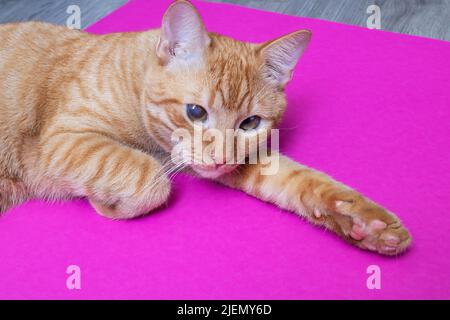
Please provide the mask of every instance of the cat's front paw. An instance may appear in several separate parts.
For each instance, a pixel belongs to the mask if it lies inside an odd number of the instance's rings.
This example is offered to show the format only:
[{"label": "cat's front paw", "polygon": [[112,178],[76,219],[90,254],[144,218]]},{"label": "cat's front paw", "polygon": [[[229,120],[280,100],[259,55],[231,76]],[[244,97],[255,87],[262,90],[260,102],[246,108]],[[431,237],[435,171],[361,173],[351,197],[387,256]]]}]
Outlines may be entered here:
[{"label": "cat's front paw", "polygon": [[381,207],[367,200],[363,197],[357,197],[352,200],[336,200],[333,216],[334,220],[339,227],[342,235],[350,242],[363,249],[374,251],[384,255],[397,255],[407,249],[411,243],[412,239],[409,233],[396,216],[390,213]]},{"label": "cat's front paw", "polygon": [[145,189],[139,193],[137,192],[130,196],[124,196],[116,195],[106,201],[94,196],[88,196],[89,202],[98,214],[113,219],[129,219],[144,215],[166,203],[169,197],[171,189],[171,184],[169,178],[164,174],[156,172],[149,181]]}]

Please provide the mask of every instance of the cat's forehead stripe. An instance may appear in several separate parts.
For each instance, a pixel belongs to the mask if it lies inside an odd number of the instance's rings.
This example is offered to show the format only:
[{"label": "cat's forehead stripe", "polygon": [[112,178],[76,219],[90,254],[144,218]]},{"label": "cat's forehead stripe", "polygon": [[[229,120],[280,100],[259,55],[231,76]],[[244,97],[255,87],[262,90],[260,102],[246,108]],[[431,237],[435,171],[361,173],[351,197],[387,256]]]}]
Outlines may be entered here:
[{"label": "cat's forehead stripe", "polygon": [[243,104],[246,100],[246,97],[252,92],[251,79],[253,79],[252,73],[256,73],[255,53],[253,48],[248,44],[236,41],[225,37],[212,34],[212,40],[209,57],[209,75],[212,80],[211,93],[212,98],[210,99],[213,103],[217,94],[221,97],[221,108],[225,108],[231,110],[235,110],[243,108],[247,109],[250,107]]}]

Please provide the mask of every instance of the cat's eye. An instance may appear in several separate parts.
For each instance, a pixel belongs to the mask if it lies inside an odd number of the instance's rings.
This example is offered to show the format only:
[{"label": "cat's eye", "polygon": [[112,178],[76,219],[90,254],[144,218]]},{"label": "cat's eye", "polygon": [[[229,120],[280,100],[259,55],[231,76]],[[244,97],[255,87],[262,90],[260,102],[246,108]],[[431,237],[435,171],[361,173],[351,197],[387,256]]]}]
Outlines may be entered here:
[{"label": "cat's eye", "polygon": [[254,115],[254,116],[249,117],[242,121],[240,125],[240,128],[246,131],[249,130],[256,129],[259,125],[261,121],[261,118],[258,116]]},{"label": "cat's eye", "polygon": [[198,105],[194,104],[187,104],[186,107],[186,112],[188,116],[191,121],[205,121],[207,117],[207,111],[202,107]]}]

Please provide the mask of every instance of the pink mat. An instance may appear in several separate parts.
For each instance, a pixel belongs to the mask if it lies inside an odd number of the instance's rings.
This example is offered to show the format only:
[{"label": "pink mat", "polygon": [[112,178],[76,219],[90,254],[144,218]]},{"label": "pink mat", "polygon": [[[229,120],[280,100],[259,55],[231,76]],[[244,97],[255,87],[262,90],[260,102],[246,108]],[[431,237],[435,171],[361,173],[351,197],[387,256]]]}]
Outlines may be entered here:
[{"label": "pink mat", "polygon": [[[449,141],[450,43],[303,18],[292,17],[226,5],[195,2],[209,30],[249,41],[262,41],[305,27],[313,31],[313,38],[288,89],[288,109],[281,136],[281,150],[299,161],[324,171],[367,195],[398,214],[411,231],[415,243],[408,253],[400,257],[386,258],[351,247],[332,234],[311,226],[294,215],[233,190],[189,177],[176,178],[173,198],[168,207],[144,218],[125,222],[110,221],[95,214],[85,200],[53,205],[36,202],[25,204],[0,219],[0,298],[55,298],[262,299],[311,299],[450,298],[450,204]],[[134,0],[90,28],[93,33],[140,30],[158,26],[169,1]],[[81,267],[81,290],[67,290],[66,285],[66,267],[72,263]],[[368,265],[378,265],[381,269],[381,290],[369,290],[366,286]]]}]

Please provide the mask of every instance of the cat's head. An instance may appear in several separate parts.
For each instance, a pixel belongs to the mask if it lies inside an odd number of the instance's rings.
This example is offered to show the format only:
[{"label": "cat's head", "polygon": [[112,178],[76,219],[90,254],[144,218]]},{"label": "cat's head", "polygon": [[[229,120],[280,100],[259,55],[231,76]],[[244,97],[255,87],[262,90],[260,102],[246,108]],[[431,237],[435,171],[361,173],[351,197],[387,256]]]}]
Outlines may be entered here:
[{"label": "cat's head", "polygon": [[[171,152],[175,146],[180,146],[180,141],[174,138],[174,132],[181,129],[190,133],[194,138],[194,128],[213,129],[226,137],[226,130],[235,129],[234,138],[252,139],[259,138],[259,143],[263,143],[271,129],[275,127],[283,115],[286,104],[284,89],[290,79],[296,64],[310,40],[311,34],[308,30],[300,30],[261,44],[246,43],[223,36],[206,32],[200,15],[189,1],[176,1],[169,7],[164,16],[158,42],[155,49],[158,62],[155,70],[150,70],[146,79],[145,90],[144,121],[149,132],[167,151]],[[228,158],[230,150],[226,151],[218,144],[214,144],[214,139],[197,141],[204,147],[209,146],[209,150],[199,156],[197,151],[189,150],[195,156],[191,167],[204,177],[214,178],[231,171],[236,167]],[[247,144],[240,154],[247,155],[256,151],[258,144]],[[190,148],[196,144],[192,138],[192,145],[187,144],[182,148]],[[219,157],[214,150],[223,149]],[[238,154],[236,145],[233,152]]]}]

